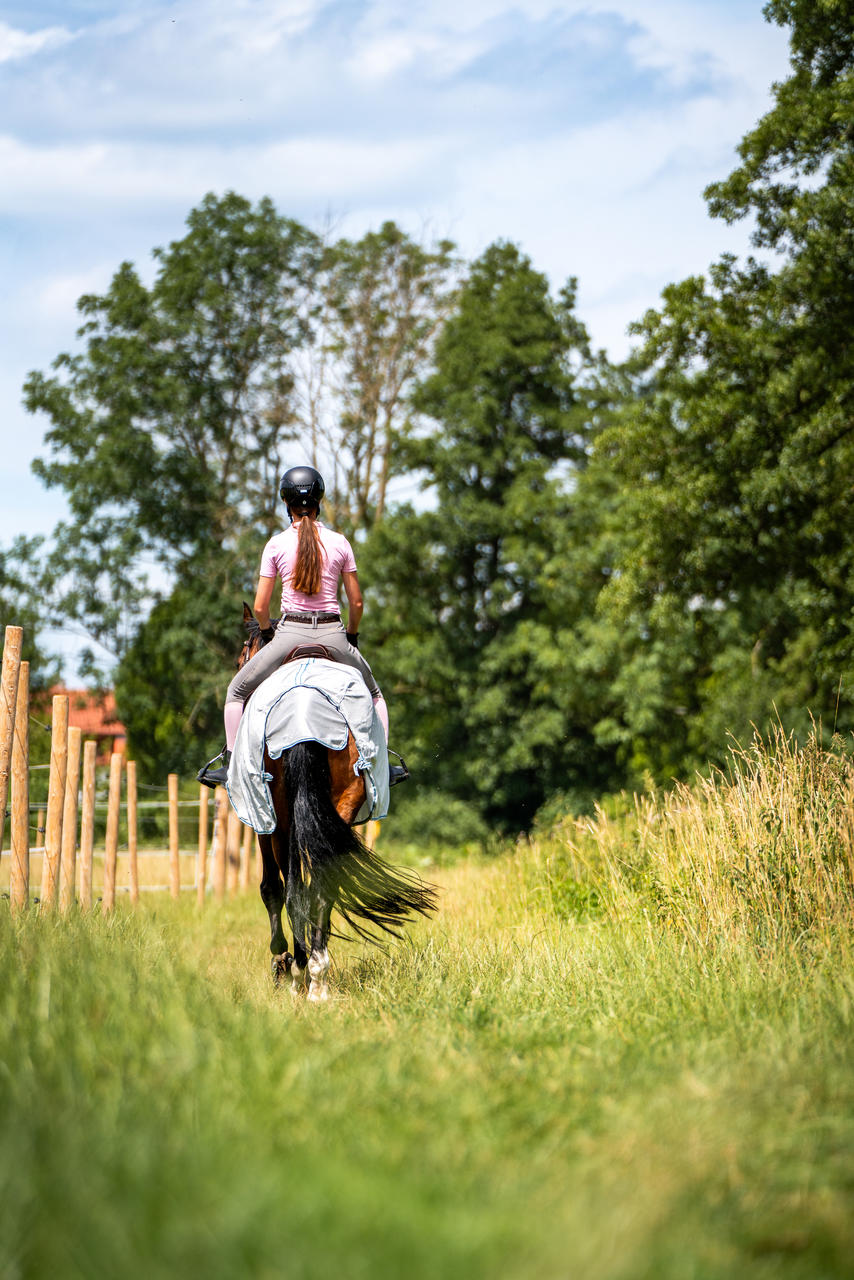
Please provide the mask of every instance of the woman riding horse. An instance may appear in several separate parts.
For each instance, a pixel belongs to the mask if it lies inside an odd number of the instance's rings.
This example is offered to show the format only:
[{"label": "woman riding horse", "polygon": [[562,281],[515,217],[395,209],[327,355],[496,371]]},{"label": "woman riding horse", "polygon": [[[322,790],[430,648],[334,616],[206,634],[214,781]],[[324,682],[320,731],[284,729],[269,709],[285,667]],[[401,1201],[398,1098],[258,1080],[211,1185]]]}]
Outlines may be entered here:
[{"label": "woman riding horse", "polygon": [[[263,551],[254,610],[265,645],[237,674],[228,687],[224,709],[226,743],[220,768],[212,769],[210,761],[197,775],[199,781],[211,787],[224,785],[245,702],[262,681],[272,674],[294,648],[309,641],[322,644],[333,658],[356,668],[365,680],[388,741],[388,709],[370,666],[358,649],[358,628],[364,609],[352,547],[346,537],[327,528],[318,518],[325,485],[320,473],[308,465],[289,468],[280,482],[280,493],[292,525],[269,540]],[[269,611],[277,575],[282,583],[282,613],[275,627],[271,624]],[[348,622],[346,631],[339,614],[338,587],[342,580],[348,603]],[[409,776],[404,764],[390,766],[391,786]]]},{"label": "woman riding horse", "polygon": [[[380,943],[382,933],[399,937],[401,928],[415,914],[429,916],[437,908],[437,890],[413,872],[389,865],[365,844],[354,824],[369,797],[362,761],[365,705],[368,694],[363,682],[339,668],[332,682],[341,700],[322,717],[319,738],[303,737],[304,722],[289,726],[285,682],[271,680],[266,703],[260,688],[237,735],[235,764],[229,780],[229,796],[241,819],[255,827],[262,861],[261,897],[269,916],[272,976],[276,987],[289,975],[293,995],[306,994],[311,1002],[327,1000],[328,941],[331,936],[346,936],[331,926],[335,911],[353,934],[368,942]],[[258,623],[244,603],[244,624],[248,633],[237,666],[244,669],[263,645]],[[292,670],[297,691],[329,689],[332,672],[313,686],[300,660]],[[254,758],[256,776],[265,778],[271,811],[251,786]],[[342,745],[329,745],[330,711],[347,737]],[[288,951],[284,919],[291,925],[294,951]],[[263,724],[263,743],[252,734],[252,719],[255,731]],[[296,651],[314,655],[317,646],[309,644]],[[371,709],[372,732],[376,718]]]}]

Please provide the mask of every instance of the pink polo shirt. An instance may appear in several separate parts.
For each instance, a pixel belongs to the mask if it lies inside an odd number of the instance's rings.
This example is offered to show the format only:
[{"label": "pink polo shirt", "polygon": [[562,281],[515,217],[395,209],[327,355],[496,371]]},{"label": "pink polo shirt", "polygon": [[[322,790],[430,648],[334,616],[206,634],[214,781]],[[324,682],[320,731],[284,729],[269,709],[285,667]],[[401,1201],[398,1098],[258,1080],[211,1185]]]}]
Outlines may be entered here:
[{"label": "pink polo shirt", "polygon": [[352,548],[345,536],[327,529],[319,520],[315,523],[322,545],[321,585],[318,594],[310,595],[294,590],[291,579],[297,556],[298,544],[298,528],[293,526],[273,536],[266,545],[262,554],[260,575],[264,577],[280,577],[282,581],[282,613],[300,611],[337,612],[339,608],[337,589],[341,574],[345,572],[356,571],[356,564]]}]

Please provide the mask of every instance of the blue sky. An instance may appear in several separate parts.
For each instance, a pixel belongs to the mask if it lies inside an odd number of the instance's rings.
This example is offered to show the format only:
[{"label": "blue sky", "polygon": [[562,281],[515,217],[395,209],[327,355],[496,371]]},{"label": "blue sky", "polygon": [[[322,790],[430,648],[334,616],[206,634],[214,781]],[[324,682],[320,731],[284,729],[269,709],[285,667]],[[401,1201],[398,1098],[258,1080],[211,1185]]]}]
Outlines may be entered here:
[{"label": "blue sky", "polygon": [[180,236],[186,214],[210,190],[272,196],[282,212],[320,228],[331,218],[342,233],[357,234],[392,217],[416,234],[450,236],[472,257],[498,236],[516,240],[558,287],[570,273],[580,278],[579,311],[597,343],[618,358],[627,352],[626,325],[655,303],[664,284],[702,269],[722,251],[745,252],[748,229],[711,221],[701,191],[731,169],[738,140],[768,105],[770,83],[787,73],[787,35],[766,23],[753,0],[424,0],[409,4],[394,0],[32,0],[0,4],[0,393],[4,464],[0,490],[0,546],[20,532],[48,532],[63,512],[61,496],[44,490],[28,473],[45,425],[20,409],[24,376],[73,346],[78,295],[103,288],[122,259],[151,274],[151,249]]}]

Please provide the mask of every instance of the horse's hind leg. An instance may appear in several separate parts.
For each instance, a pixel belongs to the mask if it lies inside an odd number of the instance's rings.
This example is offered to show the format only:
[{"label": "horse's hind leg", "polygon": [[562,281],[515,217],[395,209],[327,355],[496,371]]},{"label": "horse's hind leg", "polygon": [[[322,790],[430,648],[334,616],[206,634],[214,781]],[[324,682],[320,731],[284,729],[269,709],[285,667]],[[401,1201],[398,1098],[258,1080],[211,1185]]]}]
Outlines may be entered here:
[{"label": "horse's hind leg", "polygon": [[315,923],[312,930],[311,951],[308,960],[308,971],[311,979],[309,988],[308,999],[314,1003],[328,1000],[327,975],[330,963],[327,945],[332,904],[319,899],[315,906]]},{"label": "horse's hind leg", "polygon": [[293,935],[293,956],[290,968],[292,993],[299,994],[304,993],[308,960],[306,945],[309,915],[309,891],[304,881],[301,862],[298,851],[295,847],[290,847],[288,853],[288,869],[285,894],[286,907]]},{"label": "horse's hind leg", "polygon": [[282,926],[282,914],[284,903],[284,888],[278,865],[274,855],[272,836],[259,833],[259,843],[262,859],[262,878],[260,886],[260,894],[269,916],[271,932],[270,950],[272,955],[271,967],[274,985],[278,986],[284,976],[290,971],[292,958],[287,952],[287,945]]},{"label": "horse's hind leg", "polygon": [[290,969],[291,979],[291,990],[293,995],[300,995],[305,993],[306,976],[308,963],[308,955],[304,943],[295,937],[294,944],[294,955]]}]

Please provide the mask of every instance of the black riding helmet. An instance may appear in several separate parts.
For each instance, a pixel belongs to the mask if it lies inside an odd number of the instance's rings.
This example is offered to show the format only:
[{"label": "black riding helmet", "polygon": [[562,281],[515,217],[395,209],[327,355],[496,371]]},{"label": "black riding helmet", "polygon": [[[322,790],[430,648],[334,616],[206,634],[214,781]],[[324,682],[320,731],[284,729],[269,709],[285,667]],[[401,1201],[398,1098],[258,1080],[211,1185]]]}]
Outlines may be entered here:
[{"label": "black riding helmet", "polygon": [[310,466],[297,466],[289,469],[282,477],[280,484],[280,496],[288,507],[305,508],[319,505],[325,493],[325,484],[319,472]]}]

